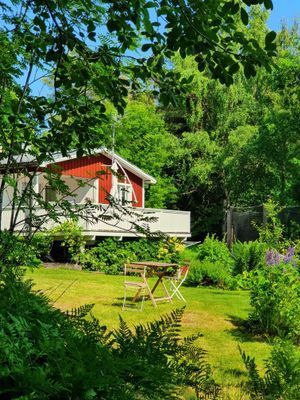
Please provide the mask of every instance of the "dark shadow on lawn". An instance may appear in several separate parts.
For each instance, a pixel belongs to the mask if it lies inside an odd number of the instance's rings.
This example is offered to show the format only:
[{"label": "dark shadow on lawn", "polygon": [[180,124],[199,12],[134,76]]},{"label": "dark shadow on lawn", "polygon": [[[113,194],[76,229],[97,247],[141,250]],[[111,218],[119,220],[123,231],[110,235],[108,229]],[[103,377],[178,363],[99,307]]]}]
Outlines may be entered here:
[{"label": "dark shadow on lawn", "polygon": [[247,371],[241,370],[243,369],[233,368],[229,368],[231,369],[227,369],[223,372],[226,372],[224,373],[233,377],[239,378],[245,376],[243,377],[247,377],[248,375]]},{"label": "dark shadow on lawn", "polygon": [[238,341],[241,342],[264,342],[268,339],[265,335],[258,334],[254,332],[253,333],[252,327],[248,321],[239,317],[231,315],[226,316],[228,317],[227,321],[231,322],[234,326],[234,328],[226,330]]},{"label": "dark shadow on lawn", "polygon": [[[219,290],[214,290],[210,292],[215,295],[220,295],[224,296],[224,294],[229,296],[242,296],[243,294],[244,293],[240,292],[229,290],[217,289]],[[208,286],[205,288],[209,288]],[[205,287],[204,285],[203,287]]]},{"label": "dark shadow on lawn", "polygon": [[[110,303],[104,303],[107,305],[120,308],[121,307],[122,309],[123,305],[124,297],[117,297],[114,302]],[[140,303],[143,301],[141,300],[143,299],[139,298],[133,303],[133,301],[132,303],[133,297],[127,297],[127,301],[129,304],[138,305],[136,306],[140,307]],[[145,299],[145,303],[147,300],[148,299]]]}]

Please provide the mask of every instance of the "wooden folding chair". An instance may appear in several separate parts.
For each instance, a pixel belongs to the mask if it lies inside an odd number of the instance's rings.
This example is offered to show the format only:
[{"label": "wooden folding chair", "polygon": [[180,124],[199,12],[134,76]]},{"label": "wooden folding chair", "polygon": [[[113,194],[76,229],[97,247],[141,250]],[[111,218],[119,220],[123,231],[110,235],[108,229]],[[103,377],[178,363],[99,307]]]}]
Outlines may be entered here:
[{"label": "wooden folding chair", "polygon": [[179,267],[174,275],[167,277],[170,283],[172,291],[171,295],[171,299],[176,295],[177,298],[185,302],[187,302],[186,301],[179,289],[182,285],[186,279],[190,268],[188,264],[180,267]]},{"label": "wooden folding chair", "polygon": [[122,309],[124,310],[126,306],[127,298],[127,290],[133,289],[136,292],[133,297],[132,302],[135,303],[140,296],[142,299],[140,311],[144,310],[143,309],[145,296],[145,292],[149,292],[149,287],[146,278],[146,273],[147,271],[145,266],[138,265],[132,264],[125,264],[124,269],[124,274],[125,278],[124,285],[124,296],[123,305]]}]

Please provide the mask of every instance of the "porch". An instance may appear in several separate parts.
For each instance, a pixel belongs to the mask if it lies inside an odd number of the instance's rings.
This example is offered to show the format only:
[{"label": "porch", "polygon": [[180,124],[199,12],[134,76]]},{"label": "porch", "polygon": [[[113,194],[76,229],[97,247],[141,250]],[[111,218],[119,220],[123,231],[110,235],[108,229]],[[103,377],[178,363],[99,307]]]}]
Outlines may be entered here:
[{"label": "porch", "polygon": [[[162,233],[168,236],[186,239],[191,236],[190,229],[190,211],[185,211],[161,209],[141,208],[126,207],[122,212],[121,208],[117,210],[113,207],[105,205],[94,204],[84,210],[82,216],[78,218],[78,224],[83,228],[83,232],[89,241],[93,241],[98,237],[128,237],[144,236],[138,229],[142,228],[151,234]],[[36,207],[32,211],[33,218],[38,217],[40,227],[39,230],[46,231],[58,224],[49,219],[44,209]],[[18,213],[16,231],[25,231],[29,218],[29,210],[23,209]],[[11,214],[11,208],[7,207],[3,210],[2,221],[2,229],[9,229]],[[64,222],[67,218],[63,215],[58,218],[60,223]],[[61,211],[57,208],[58,213]],[[33,229],[37,229],[35,225]]]}]

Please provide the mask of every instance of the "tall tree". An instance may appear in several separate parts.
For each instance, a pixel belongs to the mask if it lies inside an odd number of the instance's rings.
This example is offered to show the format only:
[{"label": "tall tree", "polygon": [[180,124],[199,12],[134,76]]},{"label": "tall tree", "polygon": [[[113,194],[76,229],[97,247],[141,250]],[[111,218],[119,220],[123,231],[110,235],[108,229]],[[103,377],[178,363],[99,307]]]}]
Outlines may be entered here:
[{"label": "tall tree", "polygon": [[[3,205],[3,194],[6,186],[11,186],[14,192],[12,210],[11,231],[14,227],[20,203],[16,180],[11,178],[11,173],[16,170],[16,156],[23,157],[30,155],[37,165],[52,160],[53,152],[59,150],[64,155],[75,148],[80,156],[98,143],[103,123],[106,119],[105,104],[108,99],[121,114],[124,109],[129,86],[134,90],[149,79],[162,102],[176,104],[180,93],[189,82],[168,67],[169,60],[178,50],[182,56],[195,55],[200,70],[207,66],[214,77],[227,84],[232,83],[232,76],[241,65],[247,78],[254,75],[256,67],[269,65],[269,58],[275,54],[275,33],[267,33],[265,44],[261,46],[241,31],[232,16],[240,13],[246,26],[248,22],[248,12],[246,6],[255,3],[265,4],[268,9],[272,7],[272,0],[214,1],[199,2],[176,0],[159,0],[155,1],[139,0],[122,1],[78,0],[12,0],[1,4],[0,53],[1,74],[0,83],[0,107],[1,161],[6,164],[2,172],[3,177],[0,187],[0,230]],[[52,89],[45,93],[40,93],[37,89],[38,82],[46,77],[53,81]],[[34,179],[35,171],[22,171],[28,175],[29,183]],[[35,200],[45,209],[46,205],[39,197]],[[24,191],[33,194],[30,188]]]},{"label": "tall tree", "polygon": [[[193,74],[194,79],[186,98],[184,110],[170,106],[166,112],[167,127],[179,137],[178,148],[169,171],[180,188],[178,195],[178,205],[192,209],[194,233],[202,231],[220,231],[223,218],[223,211],[230,206],[250,206],[260,204],[270,196],[282,204],[294,204],[298,202],[299,188],[297,181],[299,174],[299,94],[299,87],[296,83],[299,78],[299,33],[296,25],[290,33],[284,28],[278,37],[279,54],[276,60],[277,69],[271,72],[260,70],[255,78],[246,81],[240,71],[236,74],[233,84],[228,88],[213,80],[209,71],[199,72],[196,63],[192,57],[183,59],[178,54],[173,60],[175,69],[187,77]],[[252,34],[261,42],[266,31],[266,13],[256,6],[250,11]]]},{"label": "tall tree", "polygon": [[134,99],[130,98],[127,105],[123,116],[116,125],[115,138],[115,149],[123,156],[156,178],[157,182],[155,185],[151,185],[146,191],[146,207],[162,208],[173,203],[176,190],[171,178],[166,176],[164,172],[164,167],[168,162],[174,142],[175,138],[167,131],[162,113],[158,111],[152,98],[146,95],[141,95]]}]

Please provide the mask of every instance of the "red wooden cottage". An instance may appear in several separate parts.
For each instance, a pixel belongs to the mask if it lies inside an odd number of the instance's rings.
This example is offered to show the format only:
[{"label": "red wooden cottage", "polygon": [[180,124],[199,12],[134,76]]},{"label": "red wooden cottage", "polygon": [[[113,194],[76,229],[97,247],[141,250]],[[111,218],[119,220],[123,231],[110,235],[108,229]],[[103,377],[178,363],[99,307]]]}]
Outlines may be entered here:
[{"label": "red wooden cottage", "polygon": [[[109,197],[112,195],[119,200],[125,205],[125,203],[134,207],[144,207],[144,202],[145,184],[155,184],[157,180],[123,158],[105,149],[99,149],[92,155],[77,158],[75,152],[65,159],[59,155],[55,156],[55,164],[58,170],[65,178],[65,180],[71,182],[72,178],[81,178],[93,184],[94,190],[90,200],[95,203],[104,204],[109,204]],[[85,191],[88,198],[91,193],[86,185]],[[84,196],[79,196],[81,202],[84,201]],[[78,197],[78,191],[76,189],[74,197]],[[114,182],[116,187],[113,187]]]},{"label": "red wooden cottage", "polygon": [[[148,223],[143,223],[143,227],[153,232],[159,231],[171,236],[186,238],[190,237],[190,213],[185,211],[145,208],[145,185],[157,183],[155,179],[128,161],[104,148],[93,151],[93,155],[88,155],[78,158],[74,152],[65,157],[60,154],[53,154],[53,162],[43,164],[39,167],[33,183],[33,189],[43,197],[46,202],[53,202],[58,200],[57,194],[48,184],[45,169],[52,169],[60,173],[64,181],[70,189],[70,194],[63,199],[72,203],[81,204],[88,203],[105,207],[115,203],[134,208],[137,220],[139,215],[149,217],[152,221]],[[85,234],[92,240],[99,236],[110,236],[125,237],[136,236],[136,231],[132,222],[124,217],[115,223],[107,224],[101,220],[92,224],[85,221],[81,221]],[[4,203],[4,220],[10,221],[9,215],[11,194],[8,188],[5,194]],[[34,160],[29,157],[24,161],[31,168],[37,167]],[[26,183],[26,177],[18,177],[20,189]],[[34,212],[39,215],[40,210],[36,208]],[[52,225],[47,226],[43,227],[46,229]]]}]

